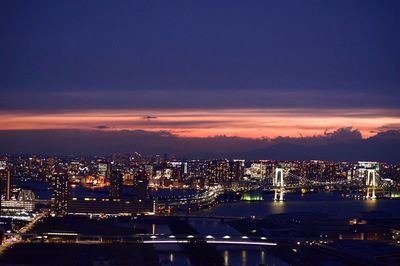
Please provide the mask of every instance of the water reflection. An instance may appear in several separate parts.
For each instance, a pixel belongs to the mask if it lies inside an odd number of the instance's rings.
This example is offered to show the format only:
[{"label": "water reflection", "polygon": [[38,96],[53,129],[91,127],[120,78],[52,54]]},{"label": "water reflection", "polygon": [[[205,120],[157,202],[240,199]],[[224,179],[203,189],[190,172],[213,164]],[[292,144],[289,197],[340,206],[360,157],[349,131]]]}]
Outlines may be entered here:
[{"label": "water reflection", "polygon": [[223,252],[224,261],[224,265],[227,266],[229,265],[229,252],[230,251],[226,250]]},{"label": "water reflection", "polygon": [[265,259],[265,252],[263,251],[261,251],[260,256],[260,264],[263,264],[261,265],[266,264]]},{"label": "water reflection", "polygon": [[262,202],[243,202],[227,203],[219,205],[214,208],[193,213],[193,215],[198,214],[213,216],[236,216],[240,217],[245,216],[255,216],[259,218],[274,214],[296,212],[310,212],[310,211],[326,213],[346,218],[355,216],[364,211],[386,211],[390,212],[394,215],[400,215],[400,201],[387,199],[367,200],[359,200],[342,197],[342,192],[321,192],[319,193],[307,193],[302,198],[300,194],[285,193],[285,201],[282,202],[270,200],[274,195],[264,197],[266,200]]},{"label": "water reflection", "polygon": [[[273,254],[261,248],[256,248],[225,246],[218,246],[217,248],[221,255],[223,259],[223,266],[245,266],[262,265],[266,265],[287,266],[288,264],[277,257]],[[193,265],[185,254],[184,252],[158,252],[160,265],[169,265],[184,266]]]},{"label": "water reflection", "polygon": [[370,198],[369,200],[365,200],[366,211],[373,211],[377,209],[377,206],[378,200],[375,199],[377,198]]},{"label": "water reflection", "polygon": [[285,202],[283,201],[274,201],[272,205],[271,206],[272,212],[275,213],[284,213],[285,211]]},{"label": "water reflection", "polygon": [[134,222],[133,224],[133,228],[138,229],[144,230],[150,234],[157,235],[157,234],[166,235],[171,235],[172,233],[170,229],[168,224],[156,223],[138,222]]},{"label": "water reflection", "polygon": [[261,248],[236,247],[219,246],[220,254],[223,256],[224,266],[237,266],[270,265],[282,265],[284,266],[289,265],[272,254]]},{"label": "water reflection", "polygon": [[169,253],[163,252],[158,252],[159,261],[159,265],[166,266],[176,265],[177,266],[188,266],[192,265],[186,255],[182,252],[173,252]]}]

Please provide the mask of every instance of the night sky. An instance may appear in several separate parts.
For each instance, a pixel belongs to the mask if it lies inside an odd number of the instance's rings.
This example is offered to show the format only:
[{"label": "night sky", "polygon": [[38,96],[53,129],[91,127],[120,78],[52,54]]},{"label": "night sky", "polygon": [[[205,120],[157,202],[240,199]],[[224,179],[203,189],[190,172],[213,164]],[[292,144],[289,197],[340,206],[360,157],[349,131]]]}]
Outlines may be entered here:
[{"label": "night sky", "polygon": [[[293,139],[327,137],[341,127],[350,132],[357,131],[362,141],[390,130],[397,132],[400,128],[400,1],[370,0],[320,1],[92,1],[0,1],[0,134],[8,141],[2,144],[5,152],[24,152],[20,139],[29,139],[34,132],[40,132],[43,136],[36,135],[35,141],[45,141],[51,132],[75,132],[77,139],[85,134],[105,134],[117,137],[122,130],[133,133],[155,134],[161,138],[166,137],[215,140],[214,136],[236,137],[250,141],[262,138],[275,139],[280,136]],[[37,152],[55,152],[56,146],[48,147]],[[27,150],[35,151],[26,143]]]}]

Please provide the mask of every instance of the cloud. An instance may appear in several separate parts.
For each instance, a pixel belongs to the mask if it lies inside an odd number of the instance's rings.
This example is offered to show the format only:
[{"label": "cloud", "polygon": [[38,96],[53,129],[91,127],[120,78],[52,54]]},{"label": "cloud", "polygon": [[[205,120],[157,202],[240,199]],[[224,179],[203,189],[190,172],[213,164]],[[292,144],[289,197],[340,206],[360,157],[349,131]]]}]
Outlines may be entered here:
[{"label": "cloud", "polygon": [[145,115],[147,116],[144,116],[141,118],[148,121],[152,120],[157,119],[157,116]]},{"label": "cloud", "polygon": [[355,137],[357,132],[345,131],[332,133],[334,129],[347,125],[351,125],[362,133],[364,138],[373,135],[371,131],[380,132],[384,126],[391,130],[395,125],[400,123],[400,117],[396,110],[384,109],[325,109],[321,110],[317,109],[296,108],[288,109],[261,108],[257,109],[244,109],[234,108],[232,109],[185,109],[151,110],[151,115],[143,116],[143,110],[130,109],[92,110],[85,111],[79,110],[74,111],[52,112],[47,111],[43,113],[23,111],[0,111],[0,130],[55,129],[82,129],[89,130],[104,125],[108,126],[110,130],[137,130],[156,131],[165,130],[186,137],[205,137],[217,135],[238,136],[244,137],[259,138],[264,136],[272,138],[279,136],[284,137],[290,137],[301,136],[305,137],[321,135],[325,132],[332,132],[330,138],[335,138],[337,134],[351,134]]},{"label": "cloud", "polygon": [[94,128],[99,129],[107,129],[112,128],[106,125],[97,125],[99,126],[95,126]]},{"label": "cloud", "polygon": [[246,152],[236,153],[244,158],[251,159],[257,159],[261,158],[279,160],[310,160],[315,159],[322,160],[345,161],[369,161],[392,162],[396,163],[400,162],[398,155],[398,151],[400,148],[400,131],[396,131],[392,130],[379,133],[366,139],[362,139],[359,131],[349,126],[344,128],[340,128],[330,133],[311,137],[299,138],[278,138],[271,140],[270,145],[266,147],[256,149]]},{"label": "cloud", "polygon": [[237,137],[219,136],[203,138],[185,137],[180,137],[168,131],[151,132],[142,130],[131,130],[111,131],[63,129],[59,130],[0,130],[0,145],[2,152],[10,154],[44,154],[107,155],[117,152],[132,152],[137,151],[143,154],[150,155],[166,153],[181,158],[198,158],[202,159],[225,158],[306,160],[315,159],[343,161],[370,160],[396,162],[400,160],[397,155],[400,148],[400,131],[381,132],[375,136],[362,140],[357,129],[347,127],[338,129],[330,133],[304,138],[279,138],[267,139],[263,138],[255,139]]},{"label": "cloud", "polygon": [[303,137],[304,136],[296,137],[278,137],[272,140],[276,143],[292,144],[299,145],[310,145],[308,146],[322,145],[332,143],[342,143],[358,141],[362,140],[362,136],[360,131],[351,127],[342,127],[344,128],[339,128],[331,132],[325,131],[323,134],[311,136]]},{"label": "cloud", "polygon": [[392,124],[388,124],[381,126],[383,127],[378,128],[379,132],[382,132],[390,130],[400,130],[400,123],[390,123]]},{"label": "cloud", "polygon": [[326,133],[325,136],[329,139],[337,141],[346,142],[351,141],[363,139],[362,138],[361,132],[357,129],[353,129],[352,127],[346,127],[344,128],[340,128],[330,133]]},{"label": "cloud", "polygon": [[[319,90],[301,89],[297,90],[253,89],[240,90],[236,89],[225,89],[189,88],[187,89],[173,89],[165,90],[161,89],[145,90],[136,89],[128,90],[114,90],[104,91],[98,90],[76,91],[67,90],[63,91],[36,91],[4,90],[0,99],[0,110],[27,110],[39,112],[66,110],[84,110],[131,109],[142,110],[146,109],[155,110],[188,109],[199,109],[260,108],[294,108],[307,109],[346,108],[355,111],[348,114],[359,116],[357,109],[362,108],[366,109],[377,108],[395,109],[399,115],[397,95],[389,92],[387,94],[347,92],[342,90]],[[141,99],[135,102],[131,99]]]},{"label": "cloud", "polygon": [[392,130],[382,131],[380,132],[374,136],[370,138],[371,141],[378,140],[391,140],[400,141],[400,129],[395,130],[391,129]]}]

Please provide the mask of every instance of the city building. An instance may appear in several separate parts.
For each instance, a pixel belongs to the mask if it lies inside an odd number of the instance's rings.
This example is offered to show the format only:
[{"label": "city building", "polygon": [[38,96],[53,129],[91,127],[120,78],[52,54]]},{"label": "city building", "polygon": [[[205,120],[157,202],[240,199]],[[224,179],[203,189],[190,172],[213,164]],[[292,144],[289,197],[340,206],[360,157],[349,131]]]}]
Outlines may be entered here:
[{"label": "city building", "polygon": [[123,173],[122,171],[117,169],[113,169],[111,173],[110,180],[110,197],[114,199],[118,199],[120,198],[122,193],[123,179]]},{"label": "city building", "polygon": [[147,198],[148,196],[147,190],[148,184],[148,179],[146,175],[142,173],[143,174],[137,173],[139,174],[135,177],[135,181],[134,192],[133,198],[137,200],[143,200]]},{"label": "city building", "polygon": [[99,161],[97,165],[97,173],[96,173],[98,178],[102,178],[107,179],[110,177],[111,169],[111,167],[109,163],[103,161]]},{"label": "city building", "polygon": [[62,216],[66,214],[68,209],[68,177],[66,173],[59,171],[61,172],[56,172],[52,174],[51,183],[51,191],[52,189],[51,198],[51,210],[53,214],[57,215]]},{"label": "city building", "polygon": [[11,196],[11,173],[10,169],[6,168],[7,169],[0,170],[0,180],[1,196],[4,197],[5,200],[10,200]]},{"label": "city building", "polygon": [[126,215],[126,216],[138,214],[152,214],[156,213],[157,206],[156,201],[149,198],[146,198],[142,200],[130,200],[114,199],[104,198],[82,197],[74,197],[68,199],[68,214],[83,215]]}]

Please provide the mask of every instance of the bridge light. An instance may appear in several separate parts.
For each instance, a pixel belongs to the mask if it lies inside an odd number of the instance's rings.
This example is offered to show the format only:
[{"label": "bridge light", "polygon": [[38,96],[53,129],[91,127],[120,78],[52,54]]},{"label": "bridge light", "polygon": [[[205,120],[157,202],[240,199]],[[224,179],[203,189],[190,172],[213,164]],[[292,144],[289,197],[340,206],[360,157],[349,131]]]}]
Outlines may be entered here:
[{"label": "bridge light", "polygon": [[154,235],[153,235],[149,237],[152,239],[156,239],[158,237]]},{"label": "bridge light", "polygon": [[169,238],[175,238],[175,236],[174,235],[170,235]]},{"label": "bridge light", "polygon": [[222,238],[226,239],[230,239],[231,237],[227,235],[226,235]]},{"label": "bridge light", "polygon": [[212,239],[215,238],[211,235],[208,235],[204,238],[208,239]]},{"label": "bridge light", "polygon": [[268,238],[264,237],[259,238],[262,240],[266,240]]},{"label": "bridge light", "polygon": [[248,237],[247,236],[243,236],[240,238],[244,239],[248,239]]},{"label": "bridge light", "polygon": [[194,236],[192,235],[188,235],[187,238],[194,238]]}]

